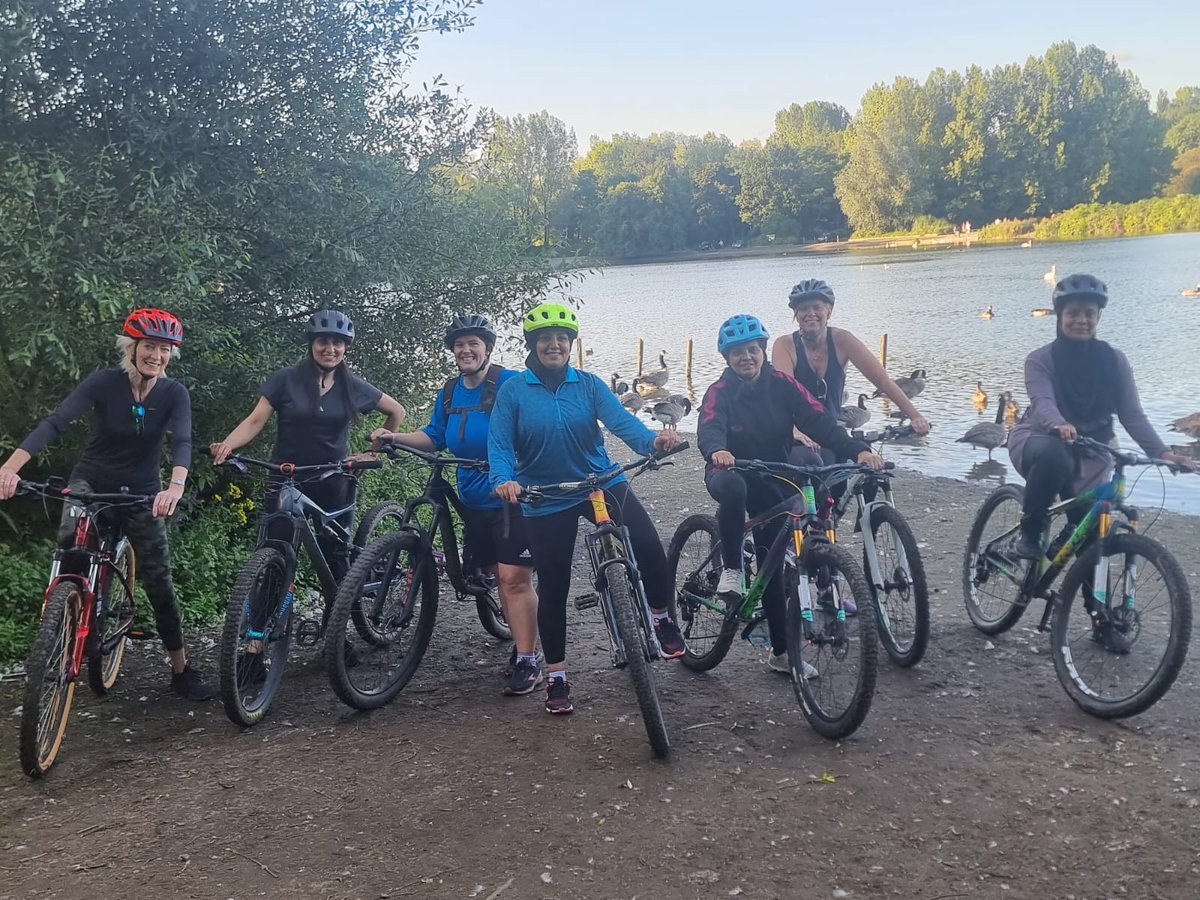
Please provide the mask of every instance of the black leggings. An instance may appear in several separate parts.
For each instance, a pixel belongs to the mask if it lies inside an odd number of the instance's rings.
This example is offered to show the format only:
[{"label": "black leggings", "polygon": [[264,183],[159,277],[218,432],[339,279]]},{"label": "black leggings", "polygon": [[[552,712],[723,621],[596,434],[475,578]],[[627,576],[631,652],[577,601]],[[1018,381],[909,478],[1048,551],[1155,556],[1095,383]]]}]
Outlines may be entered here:
[{"label": "black leggings", "polygon": [[[752,476],[748,478],[736,471],[712,469],[705,476],[706,489],[719,504],[717,517],[723,567],[733,569],[741,569],[744,530],[747,517],[760,513],[795,493],[791,486],[775,479]],[[762,605],[767,618],[773,652],[786,653],[786,605],[784,601],[782,578],[775,576],[767,585],[762,598]],[[786,516],[780,516],[754,529],[756,556],[761,567],[771,545],[788,521]]]},{"label": "black leggings", "polygon": [[[579,516],[595,522],[591,502],[586,500],[567,509],[542,516],[526,516],[524,520],[538,576],[538,627],[547,665],[561,663],[566,657],[566,607],[571,581],[571,574]],[[672,589],[665,555],[658,532],[627,483],[622,482],[605,489],[609,513],[613,521],[627,528],[651,608],[660,609],[667,608]]]},{"label": "black leggings", "polygon": [[[1023,522],[1030,531],[1039,535],[1044,531],[1049,521],[1049,508],[1059,496],[1069,494],[1069,486],[1076,473],[1076,460],[1069,446],[1055,435],[1033,435],[1028,438],[1022,453],[1023,473],[1026,480],[1023,508]],[[1077,521],[1085,513],[1072,513]]]}]

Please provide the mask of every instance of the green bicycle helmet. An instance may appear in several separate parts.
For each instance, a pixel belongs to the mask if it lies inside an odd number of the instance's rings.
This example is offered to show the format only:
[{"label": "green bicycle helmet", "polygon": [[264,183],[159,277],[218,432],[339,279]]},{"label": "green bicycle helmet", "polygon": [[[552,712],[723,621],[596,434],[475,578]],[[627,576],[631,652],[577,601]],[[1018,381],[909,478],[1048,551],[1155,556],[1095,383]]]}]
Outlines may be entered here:
[{"label": "green bicycle helmet", "polygon": [[524,334],[528,337],[541,330],[549,328],[561,328],[567,330],[573,338],[579,334],[578,318],[575,312],[565,305],[556,303],[545,303],[534,307],[524,316],[522,322]]}]

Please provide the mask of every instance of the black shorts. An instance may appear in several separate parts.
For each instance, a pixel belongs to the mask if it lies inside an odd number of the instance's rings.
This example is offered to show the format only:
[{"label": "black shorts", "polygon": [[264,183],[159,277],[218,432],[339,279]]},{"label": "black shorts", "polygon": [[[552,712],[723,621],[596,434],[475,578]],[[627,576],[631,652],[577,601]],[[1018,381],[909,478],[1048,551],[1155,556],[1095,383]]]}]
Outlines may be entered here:
[{"label": "black shorts", "polygon": [[508,535],[505,537],[505,512],[503,508],[483,509],[463,508],[464,531],[464,559],[469,560],[468,565],[484,567],[498,563],[532,568],[534,564],[520,507],[511,503],[508,507]]}]

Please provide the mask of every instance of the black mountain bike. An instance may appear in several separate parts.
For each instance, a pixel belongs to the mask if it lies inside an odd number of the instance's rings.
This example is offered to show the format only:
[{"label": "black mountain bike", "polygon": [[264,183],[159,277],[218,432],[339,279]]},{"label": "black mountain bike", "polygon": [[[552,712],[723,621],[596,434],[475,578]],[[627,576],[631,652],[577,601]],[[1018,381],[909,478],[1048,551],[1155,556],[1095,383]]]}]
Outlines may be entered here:
[{"label": "black mountain bike", "polygon": [[220,694],[226,713],[236,725],[251,726],[262,720],[281,685],[293,630],[301,643],[315,643],[321,630],[319,622],[305,622],[295,629],[295,578],[301,549],[307,552],[325,599],[337,597],[338,584],[317,541],[318,530],[347,545],[352,559],[387,518],[400,508],[388,500],[371,507],[351,540],[354,506],[325,511],[301,492],[300,483],[335,477],[352,478],[355,471],[382,468],[383,460],[347,460],[328,464],[300,466],[287,462],[269,462],[234,454],[224,464],[246,475],[251,466],[263,469],[280,479],[278,507],[260,518],[257,548],[238,574],[228,603],[219,656]]},{"label": "black mountain bike", "polygon": [[[500,605],[494,581],[470,560],[469,546],[460,551],[452,511],[462,514],[462,502],[445,476],[445,469],[454,466],[486,471],[487,461],[424,452],[401,445],[391,445],[381,450],[393,458],[408,453],[431,468],[423,492],[403,505],[390,509],[376,530],[377,539],[365,546],[344,580],[333,607],[325,640],[331,686],[340,699],[356,709],[375,709],[391,701],[415,674],[431,637],[439,599],[438,576],[446,574],[459,601],[474,601],[482,627],[496,639],[509,640],[511,633]],[[356,659],[355,666],[347,666],[347,647]]]},{"label": "black mountain bike", "polygon": [[663,459],[688,448],[688,442],[682,442],[665,454],[643,457],[605,473],[591,475],[580,481],[524,487],[521,500],[535,505],[547,496],[562,497],[586,492],[596,520],[593,530],[585,536],[585,545],[594,575],[593,591],[577,597],[574,602],[577,610],[600,606],[609,638],[611,662],[614,668],[628,668],[653,752],[659,758],[668,757],[670,750],[670,740],[658,696],[651,662],[661,659],[661,648],[654,631],[651,611],[627,528],[614,522],[608,511],[604,486],[620,474],[634,472],[633,477],[671,464]]},{"label": "black mountain bike", "polygon": [[[788,657],[794,689],[806,719],[815,730],[826,737],[841,738],[855,732],[867,715],[873,698],[877,665],[877,619],[873,596],[850,550],[834,542],[834,521],[818,513],[813,482],[826,486],[869,469],[856,463],[811,467],[744,459],[733,468],[753,477],[783,479],[797,492],[746,522],[743,557],[750,583],[740,602],[730,604],[716,591],[723,562],[715,517],[701,514],[690,516],[677,528],[668,553],[681,626],[689,647],[682,662],[693,671],[711,670],[724,659],[740,626],[747,640],[766,623],[760,600],[771,578],[783,577],[788,610]],[[790,517],[758,566],[752,536],[753,529],[781,515]],[[844,599],[852,596],[859,615],[846,617]]]}]

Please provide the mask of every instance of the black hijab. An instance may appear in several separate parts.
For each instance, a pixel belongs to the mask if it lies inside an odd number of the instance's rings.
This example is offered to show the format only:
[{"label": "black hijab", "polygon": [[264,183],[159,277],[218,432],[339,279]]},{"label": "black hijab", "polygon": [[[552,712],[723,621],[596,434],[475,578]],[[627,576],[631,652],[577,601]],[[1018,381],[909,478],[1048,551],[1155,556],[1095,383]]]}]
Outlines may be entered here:
[{"label": "black hijab", "polygon": [[542,383],[553,392],[565,381],[568,367],[567,364],[558,369],[551,369],[545,366],[537,357],[536,349],[531,348],[525,362],[528,368],[533,371]]},{"label": "black hijab", "polygon": [[1094,338],[1082,341],[1069,338],[1062,333],[1061,313],[1058,320],[1058,334],[1051,346],[1051,354],[1054,364],[1054,390],[1057,405],[1070,424],[1074,425],[1080,434],[1104,442],[1111,440],[1114,435],[1112,416],[1117,407],[1119,388],[1115,353],[1109,344]]}]

